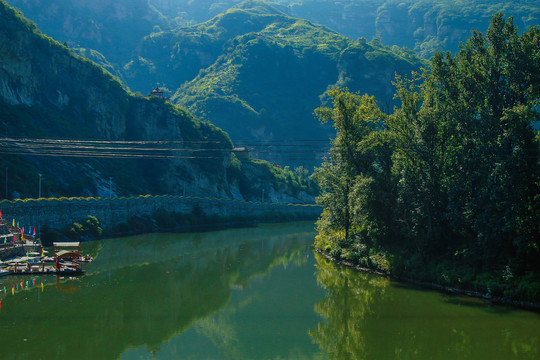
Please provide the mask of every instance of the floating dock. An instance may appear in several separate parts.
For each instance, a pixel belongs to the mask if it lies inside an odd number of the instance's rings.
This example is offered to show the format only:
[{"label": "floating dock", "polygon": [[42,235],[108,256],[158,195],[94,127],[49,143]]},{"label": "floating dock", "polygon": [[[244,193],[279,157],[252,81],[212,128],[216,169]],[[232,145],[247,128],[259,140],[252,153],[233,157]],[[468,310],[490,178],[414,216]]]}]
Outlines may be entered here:
[{"label": "floating dock", "polygon": [[[45,257],[43,252],[40,256],[29,256],[16,258],[5,262],[0,262],[1,276],[12,275],[59,275],[63,276],[80,275],[85,274],[81,264],[90,262],[93,260],[90,256],[81,254],[79,242],[70,242],[68,243],[54,243],[54,257]],[[30,255],[40,255],[36,253],[30,253]]]},{"label": "floating dock", "polygon": [[11,268],[6,268],[4,274],[7,275],[13,275],[17,276],[26,275],[60,275],[64,276],[69,275],[83,275],[85,270],[79,269],[70,269],[62,268],[58,270],[53,266],[48,265],[50,266],[41,267],[38,269],[28,269],[24,268],[15,270]]}]

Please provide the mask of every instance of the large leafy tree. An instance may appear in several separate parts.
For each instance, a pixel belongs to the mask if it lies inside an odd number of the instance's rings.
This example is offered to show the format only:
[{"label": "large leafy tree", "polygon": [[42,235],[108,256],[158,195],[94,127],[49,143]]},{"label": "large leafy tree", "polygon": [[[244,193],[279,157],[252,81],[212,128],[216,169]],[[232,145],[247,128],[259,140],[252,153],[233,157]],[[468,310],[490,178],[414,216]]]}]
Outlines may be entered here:
[{"label": "large leafy tree", "polygon": [[382,148],[377,132],[383,128],[385,115],[379,109],[373,97],[354,94],[342,89],[336,88],[329,92],[334,101],[334,108],[322,107],[315,110],[315,114],[324,122],[332,121],[337,133],[330,151],[330,158],[326,159],[314,175],[320,182],[322,193],[318,200],[325,210],[318,223],[320,246],[335,250],[333,255],[340,256],[342,251],[352,254],[356,254],[369,243],[359,239],[374,239],[372,232],[381,230],[385,226],[377,226],[376,190],[373,186],[375,180],[384,169],[389,173],[388,159],[382,158],[381,154],[388,156],[388,151],[378,152]]},{"label": "large leafy tree", "polygon": [[449,217],[452,221],[454,232],[477,241],[469,246],[479,246],[475,250],[483,255],[483,268],[492,267],[496,264],[506,265],[505,260],[510,256],[527,257],[529,266],[538,261],[531,262],[533,254],[538,255],[538,197],[539,168],[538,163],[538,145],[532,124],[540,119],[537,109],[539,99],[540,69],[540,32],[538,27],[533,27],[520,36],[510,17],[506,22],[499,13],[494,17],[485,36],[475,31],[471,38],[455,57],[436,55],[432,63],[432,74],[429,78],[430,101],[425,105],[434,108],[443,108],[453,132],[452,136],[455,140],[453,151],[454,158],[447,191]]},{"label": "large leafy tree", "polygon": [[334,109],[322,108],[315,111],[323,121],[333,121],[337,131],[329,158],[316,173],[322,184],[323,194],[319,200],[324,209],[319,225],[317,244],[323,250],[353,260],[360,258],[362,249],[377,247],[382,250],[411,257],[406,261],[436,264],[441,259],[464,265],[474,273],[490,273],[506,280],[516,276],[538,277],[540,266],[536,260],[540,254],[539,230],[540,216],[540,195],[539,137],[533,126],[539,120],[540,78],[540,28],[534,27],[519,35],[511,19],[506,20],[499,14],[493,17],[487,33],[474,32],[469,40],[456,55],[438,53],[433,58],[430,71],[407,79],[396,78],[396,97],[401,100],[401,106],[388,116],[381,113],[373,99],[336,89],[329,93],[334,99]]}]

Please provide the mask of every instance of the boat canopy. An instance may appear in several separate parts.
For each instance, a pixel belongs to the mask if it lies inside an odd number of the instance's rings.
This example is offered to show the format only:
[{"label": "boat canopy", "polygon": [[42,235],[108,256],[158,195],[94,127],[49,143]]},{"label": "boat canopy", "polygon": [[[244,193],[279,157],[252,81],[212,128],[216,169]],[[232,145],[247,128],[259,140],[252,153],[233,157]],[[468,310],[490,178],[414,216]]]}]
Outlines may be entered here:
[{"label": "boat canopy", "polygon": [[54,242],[53,245],[55,247],[78,247],[80,246],[80,242]]},{"label": "boat canopy", "polygon": [[80,257],[80,253],[77,251],[61,250],[56,253],[56,255],[57,257],[63,259],[75,259]]}]

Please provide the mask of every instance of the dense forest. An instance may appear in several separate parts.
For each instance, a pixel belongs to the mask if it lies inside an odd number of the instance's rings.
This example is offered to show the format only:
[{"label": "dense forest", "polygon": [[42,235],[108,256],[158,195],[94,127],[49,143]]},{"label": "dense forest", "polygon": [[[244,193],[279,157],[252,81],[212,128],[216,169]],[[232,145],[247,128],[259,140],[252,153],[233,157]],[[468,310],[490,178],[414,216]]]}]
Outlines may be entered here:
[{"label": "dense forest", "polygon": [[380,269],[399,276],[409,276],[449,286],[458,286],[497,296],[535,301],[540,300],[540,230],[540,194],[539,135],[532,125],[540,119],[538,108],[540,97],[540,27],[533,27],[520,35],[511,18],[495,15],[485,35],[477,30],[456,55],[438,53],[432,58],[430,70],[407,78],[396,77],[396,95],[402,102],[389,116],[381,111],[373,97],[337,88],[332,90],[333,108],[321,107],[315,111],[322,122],[332,122],[337,132],[329,156],[315,174],[324,192],[317,200],[325,209],[318,223],[317,249],[335,258]]}]

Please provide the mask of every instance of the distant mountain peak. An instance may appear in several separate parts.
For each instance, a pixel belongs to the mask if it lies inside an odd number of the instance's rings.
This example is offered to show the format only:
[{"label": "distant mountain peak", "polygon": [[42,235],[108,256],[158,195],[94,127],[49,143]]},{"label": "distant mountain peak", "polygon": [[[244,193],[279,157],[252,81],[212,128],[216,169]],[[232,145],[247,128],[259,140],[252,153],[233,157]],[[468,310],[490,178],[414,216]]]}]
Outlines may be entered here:
[{"label": "distant mountain peak", "polygon": [[278,9],[279,4],[273,4],[273,3],[261,0],[246,0],[232,7],[230,10],[239,9],[247,11],[254,14],[263,15],[286,15],[284,12]]}]

